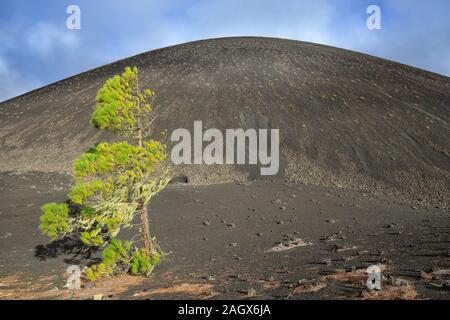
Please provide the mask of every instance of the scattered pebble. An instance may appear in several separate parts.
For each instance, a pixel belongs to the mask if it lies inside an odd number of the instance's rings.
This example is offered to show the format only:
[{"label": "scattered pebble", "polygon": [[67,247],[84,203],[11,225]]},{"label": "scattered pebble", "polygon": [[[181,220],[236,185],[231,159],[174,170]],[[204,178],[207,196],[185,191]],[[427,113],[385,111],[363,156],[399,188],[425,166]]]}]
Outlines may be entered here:
[{"label": "scattered pebble", "polygon": [[0,236],[0,240],[1,239],[3,240],[8,238],[12,236],[12,233],[8,232],[6,232],[6,233]]},{"label": "scattered pebble", "polygon": [[398,278],[391,276],[389,278],[390,283],[395,286],[407,286],[408,284],[408,282],[406,280]]},{"label": "scattered pebble", "polygon": [[357,270],[356,266],[352,265],[350,267],[349,265],[346,269],[346,272],[355,272]]},{"label": "scattered pebble", "polygon": [[257,291],[254,289],[252,288],[247,291],[247,296],[250,297],[255,297],[257,295]]}]

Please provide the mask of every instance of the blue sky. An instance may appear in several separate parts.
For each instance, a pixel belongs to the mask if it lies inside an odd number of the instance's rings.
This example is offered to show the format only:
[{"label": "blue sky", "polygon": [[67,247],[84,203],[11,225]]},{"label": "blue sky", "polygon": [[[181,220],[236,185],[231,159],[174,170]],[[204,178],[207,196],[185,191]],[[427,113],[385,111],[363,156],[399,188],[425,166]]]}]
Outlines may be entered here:
[{"label": "blue sky", "polygon": [[[40,0],[2,0],[0,4],[0,102],[28,91],[107,63],[139,53],[166,46],[206,38],[247,35],[279,37],[321,43],[375,55],[450,76],[450,1],[445,0],[246,0]],[[367,15],[366,10],[371,3],[380,6],[382,15],[382,29],[369,31],[366,26]],[[66,8],[73,3],[81,8],[81,30],[70,30],[66,28]]]}]

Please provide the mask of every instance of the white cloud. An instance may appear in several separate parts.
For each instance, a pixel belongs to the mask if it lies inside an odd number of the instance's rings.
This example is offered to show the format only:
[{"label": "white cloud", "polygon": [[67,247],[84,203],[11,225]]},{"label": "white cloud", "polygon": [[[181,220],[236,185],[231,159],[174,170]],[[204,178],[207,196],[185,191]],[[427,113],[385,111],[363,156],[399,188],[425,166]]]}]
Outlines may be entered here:
[{"label": "white cloud", "polygon": [[59,28],[52,24],[40,22],[34,25],[27,30],[25,37],[26,42],[30,49],[36,52],[42,56],[49,56],[54,50],[62,48],[65,49],[73,49],[77,47],[79,43],[79,40],[76,32],[66,29],[62,23]]},{"label": "white cloud", "polygon": [[[79,39],[77,33],[65,28],[65,23],[58,27],[55,24],[40,22],[27,26],[26,24],[18,25],[7,25],[0,30],[0,102],[34,89],[48,82],[42,74],[38,75],[40,79],[34,77],[35,70],[41,70],[51,65],[55,65],[55,60],[62,60],[65,56],[69,59],[73,58],[73,54],[79,45]],[[32,65],[33,69],[28,68]]]}]

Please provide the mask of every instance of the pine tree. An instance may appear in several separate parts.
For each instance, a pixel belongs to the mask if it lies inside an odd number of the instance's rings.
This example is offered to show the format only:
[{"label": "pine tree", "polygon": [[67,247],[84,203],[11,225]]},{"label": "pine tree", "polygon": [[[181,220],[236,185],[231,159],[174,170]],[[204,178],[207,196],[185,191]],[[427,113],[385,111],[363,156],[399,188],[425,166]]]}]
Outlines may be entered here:
[{"label": "pine tree", "polygon": [[[41,231],[53,239],[79,233],[81,242],[88,247],[104,247],[102,263],[89,267],[86,272],[88,278],[94,280],[107,275],[112,275],[120,268],[135,274],[149,274],[158,262],[162,253],[150,234],[148,208],[149,201],[167,185],[171,178],[167,158],[167,149],[165,144],[155,140],[146,140],[150,135],[155,116],[151,104],[154,94],[150,89],[141,90],[139,86],[139,76],[137,68],[126,68],[123,73],[107,80],[97,94],[95,110],[91,119],[91,125],[98,129],[112,131],[125,140],[113,143],[102,142],[80,156],[74,163],[74,173],[75,183],[68,196],[70,201],[61,204],[51,203],[43,206],[40,227]],[[140,215],[140,234],[143,244],[141,249],[133,248],[134,243],[129,241],[123,242],[115,238],[122,228],[132,228],[133,217]]]}]

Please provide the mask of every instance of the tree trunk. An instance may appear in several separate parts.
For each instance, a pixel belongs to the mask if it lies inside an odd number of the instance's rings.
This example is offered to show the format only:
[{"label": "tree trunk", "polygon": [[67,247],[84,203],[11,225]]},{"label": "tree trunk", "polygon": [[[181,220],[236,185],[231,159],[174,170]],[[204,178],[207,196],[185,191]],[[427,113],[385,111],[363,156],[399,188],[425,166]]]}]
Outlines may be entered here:
[{"label": "tree trunk", "polygon": [[150,252],[151,252],[151,246],[149,225],[148,206],[143,204],[142,207],[141,221],[142,223],[141,233],[143,238],[143,242],[144,248]]}]

